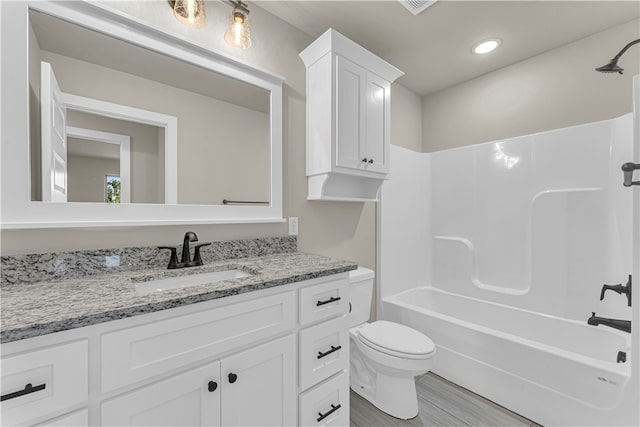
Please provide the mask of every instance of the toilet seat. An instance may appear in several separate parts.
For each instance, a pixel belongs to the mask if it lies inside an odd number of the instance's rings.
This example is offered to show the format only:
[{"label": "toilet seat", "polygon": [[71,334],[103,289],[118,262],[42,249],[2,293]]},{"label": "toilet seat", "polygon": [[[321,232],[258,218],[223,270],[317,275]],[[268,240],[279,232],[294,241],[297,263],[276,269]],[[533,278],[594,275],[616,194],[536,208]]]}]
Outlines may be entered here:
[{"label": "toilet seat", "polygon": [[373,349],[388,355],[408,359],[425,359],[431,357],[435,352],[435,346],[432,340],[422,333],[404,325],[386,321],[376,321],[365,325],[358,330],[358,337],[361,343]]}]

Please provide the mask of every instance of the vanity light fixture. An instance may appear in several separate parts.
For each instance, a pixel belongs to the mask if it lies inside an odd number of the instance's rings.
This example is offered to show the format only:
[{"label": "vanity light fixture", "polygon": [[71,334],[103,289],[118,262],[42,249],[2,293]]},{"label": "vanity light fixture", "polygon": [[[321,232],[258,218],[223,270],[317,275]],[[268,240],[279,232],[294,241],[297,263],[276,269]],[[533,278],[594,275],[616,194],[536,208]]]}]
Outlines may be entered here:
[{"label": "vanity light fixture", "polygon": [[206,23],[206,16],[204,0],[169,0],[169,3],[173,9],[174,15],[178,21],[188,26],[196,28],[203,27]]},{"label": "vanity light fixture", "polygon": [[498,38],[492,38],[490,39],[484,40],[477,43],[473,45],[472,51],[476,54],[486,54],[494,50],[501,45],[502,41]]},{"label": "vanity light fixture", "polygon": [[229,0],[228,2],[233,8],[230,18],[229,26],[225,34],[224,39],[227,45],[238,48],[245,49],[249,48],[252,44],[250,36],[249,21],[248,19],[249,11],[247,4],[239,0]]}]

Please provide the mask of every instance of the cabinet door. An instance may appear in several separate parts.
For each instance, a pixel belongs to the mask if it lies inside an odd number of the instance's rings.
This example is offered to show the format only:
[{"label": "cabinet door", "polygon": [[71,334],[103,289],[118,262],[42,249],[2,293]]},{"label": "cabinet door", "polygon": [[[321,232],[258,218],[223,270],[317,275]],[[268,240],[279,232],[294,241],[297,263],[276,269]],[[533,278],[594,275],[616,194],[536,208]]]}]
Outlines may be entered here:
[{"label": "cabinet door", "polygon": [[295,339],[293,334],[285,337],[223,359],[221,364],[223,378],[222,409],[222,426],[273,426],[294,425],[296,421],[296,378]]},{"label": "cabinet door", "polygon": [[366,79],[367,71],[342,57],[336,55],[336,81],[335,85],[336,95],[336,109],[335,113],[336,133],[336,166],[363,170],[366,164],[363,160],[366,155],[363,144],[363,138],[366,109],[365,101]]},{"label": "cabinet door", "polygon": [[390,117],[390,83],[374,74],[368,72],[366,80],[366,102],[365,149],[367,161],[366,170],[373,172],[388,173],[389,169]]},{"label": "cabinet door", "polygon": [[102,404],[102,425],[109,426],[220,426],[220,397],[221,393],[220,368],[220,362],[215,362],[204,366],[153,384],[110,400]]}]

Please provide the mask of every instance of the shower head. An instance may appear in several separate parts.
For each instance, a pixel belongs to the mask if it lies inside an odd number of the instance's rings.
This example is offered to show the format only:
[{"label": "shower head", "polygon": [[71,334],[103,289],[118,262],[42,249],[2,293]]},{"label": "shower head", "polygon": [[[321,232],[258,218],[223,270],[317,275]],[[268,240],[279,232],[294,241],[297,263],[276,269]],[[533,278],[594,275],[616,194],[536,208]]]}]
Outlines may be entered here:
[{"label": "shower head", "polygon": [[595,69],[596,71],[604,73],[616,73],[623,74],[623,68],[619,67],[617,63],[619,59],[615,58],[605,65]]},{"label": "shower head", "polygon": [[640,38],[627,44],[609,63],[601,67],[595,69],[596,71],[606,73],[616,73],[623,74],[624,69],[617,65],[620,58],[626,51],[629,47],[635,44],[640,43]]}]

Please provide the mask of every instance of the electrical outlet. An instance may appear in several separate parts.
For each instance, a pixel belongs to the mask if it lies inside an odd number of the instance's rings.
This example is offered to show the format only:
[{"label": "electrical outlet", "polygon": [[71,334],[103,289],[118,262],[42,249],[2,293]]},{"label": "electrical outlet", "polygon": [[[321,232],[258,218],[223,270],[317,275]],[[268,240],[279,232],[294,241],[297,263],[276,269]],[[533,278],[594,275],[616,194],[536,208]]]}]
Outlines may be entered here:
[{"label": "electrical outlet", "polygon": [[289,217],[288,219],[289,231],[289,235],[296,236],[298,235],[298,231],[299,223],[298,217]]}]

